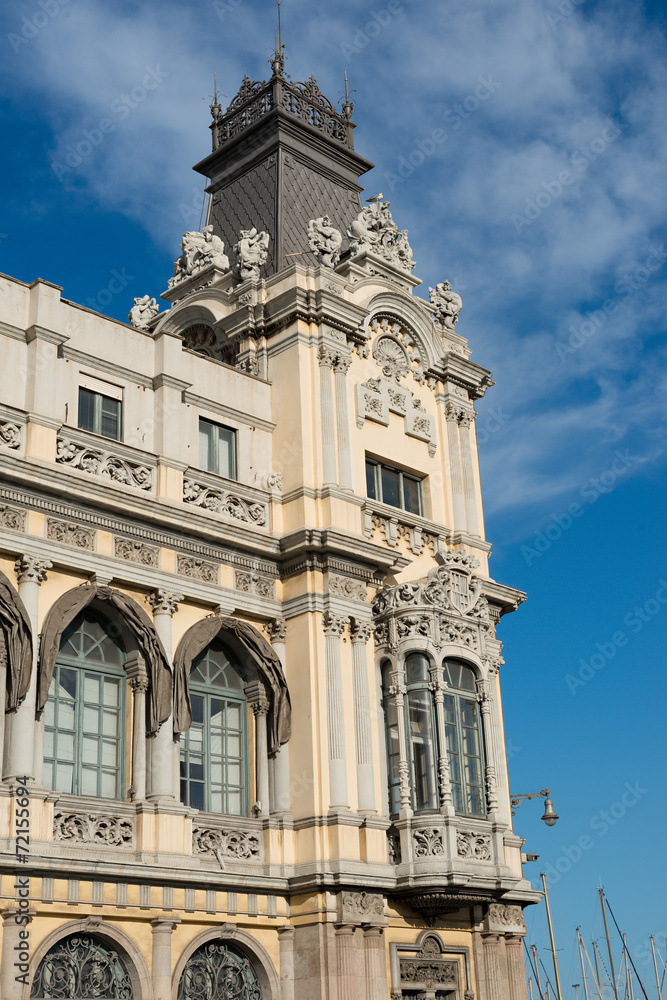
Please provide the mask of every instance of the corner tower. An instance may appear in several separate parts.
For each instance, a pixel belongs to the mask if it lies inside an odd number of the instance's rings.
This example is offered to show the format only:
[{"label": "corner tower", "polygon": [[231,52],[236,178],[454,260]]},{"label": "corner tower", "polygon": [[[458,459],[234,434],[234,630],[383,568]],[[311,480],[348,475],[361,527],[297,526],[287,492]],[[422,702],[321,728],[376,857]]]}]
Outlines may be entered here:
[{"label": "corner tower", "polygon": [[266,278],[296,259],[289,254],[299,254],[300,263],[312,266],[318,261],[307,249],[306,233],[309,221],[321,214],[325,205],[333,226],[344,233],[361,210],[359,176],[375,166],[354,151],[352,112],[353,108],[347,94],[340,113],[321,92],[313,75],[304,82],[293,82],[284,71],[284,58],[278,51],[271,61],[272,75],[269,81],[252,82],[246,74],[238,92],[223,114],[215,94],[211,110],[212,153],[193,168],[211,181],[207,189],[211,197],[208,223],[231,251],[241,231],[256,228],[269,233],[269,255],[259,274]]}]

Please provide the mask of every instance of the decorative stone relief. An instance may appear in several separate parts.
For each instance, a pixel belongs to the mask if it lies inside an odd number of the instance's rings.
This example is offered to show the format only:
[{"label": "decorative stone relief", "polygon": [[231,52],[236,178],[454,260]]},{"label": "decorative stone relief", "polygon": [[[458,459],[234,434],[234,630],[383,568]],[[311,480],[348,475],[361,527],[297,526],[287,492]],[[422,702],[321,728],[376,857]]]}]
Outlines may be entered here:
[{"label": "decorative stone relief", "polygon": [[215,359],[233,367],[237,367],[238,351],[237,344],[228,339],[222,331],[213,328],[205,324],[195,324],[187,329],[181,334],[184,347],[185,348]]},{"label": "decorative stone relief", "polygon": [[232,831],[220,829],[208,829],[193,827],[193,855],[216,858],[222,869],[225,859],[248,860],[261,861],[261,846],[259,836],[254,833],[242,831]]},{"label": "decorative stone relief", "polygon": [[366,601],[367,591],[366,585],[364,581],[329,573],[328,578],[328,587],[330,593],[353,600]]},{"label": "decorative stone relief", "polygon": [[172,616],[177,612],[179,603],[184,600],[184,595],[179,593],[166,590],[167,589],[159,588],[148,595],[146,599],[154,615],[159,614],[168,614]]},{"label": "decorative stone relief", "polygon": [[0,445],[10,449],[16,449],[20,448],[21,442],[21,430],[18,424],[10,422],[0,423]]},{"label": "decorative stone relief", "polygon": [[488,929],[502,929],[503,931],[512,930],[525,931],[525,922],[521,905],[516,905],[497,903],[491,903],[488,909],[487,918]]},{"label": "decorative stone relief", "polygon": [[[416,398],[410,390],[382,377],[370,380],[356,386],[357,406],[357,427],[362,428],[366,418],[387,426],[389,422],[389,415],[392,411],[404,417],[404,431],[407,435],[427,442],[430,456],[435,454],[437,443],[436,427],[435,420],[422,407],[420,399]],[[399,348],[391,338],[380,338],[376,345],[385,339]],[[374,356],[378,359],[374,348]],[[386,375],[386,365],[383,369]]]},{"label": "decorative stone relief", "polygon": [[177,557],[177,573],[181,575],[185,576],[208,583],[217,584],[219,579],[219,568],[217,564],[195,557],[179,554]]},{"label": "decorative stone relief", "polygon": [[350,252],[352,257],[365,253],[375,254],[409,273],[416,265],[412,256],[412,251],[407,238],[407,230],[399,230],[389,210],[390,203],[378,200],[364,208],[350,225],[347,231],[347,235],[350,241]]},{"label": "decorative stone relief", "polygon": [[261,576],[257,574],[235,570],[234,574],[235,588],[242,592],[256,595],[262,597],[273,599],[275,598],[275,586],[274,581],[270,578]]},{"label": "decorative stone relief", "polygon": [[437,324],[447,330],[454,331],[462,305],[462,299],[457,293],[453,292],[449,281],[445,281],[436,285],[436,288],[429,288],[429,295]]},{"label": "decorative stone relief", "polygon": [[439,943],[433,938],[427,937],[421,949],[414,957],[408,958],[399,957],[399,971],[401,987],[425,996],[435,996],[437,991],[457,991],[459,976],[459,964],[456,959],[444,958]]},{"label": "decorative stone relief", "polygon": [[61,436],[57,442],[56,462],[74,468],[92,475],[99,476],[147,491],[151,491],[153,487],[153,473],[150,467],[123,459],[108,452],[77,443]]},{"label": "decorative stone relief", "polygon": [[157,317],[160,308],[155,298],[147,294],[142,297],[134,297],[134,304],[129,313],[128,318],[130,325],[139,330],[147,330],[153,320]]},{"label": "decorative stone relief", "polygon": [[457,831],[457,855],[462,858],[483,861],[491,861],[491,839],[489,835],[481,834],[471,831]]},{"label": "decorative stone relief", "polygon": [[396,833],[391,833],[387,832],[387,842],[388,860],[390,864],[397,865],[402,862],[402,855],[400,843],[400,836]]},{"label": "decorative stone relief", "polygon": [[16,559],[14,568],[17,576],[18,583],[21,584],[28,581],[40,584],[46,580],[47,576],[47,571],[52,568],[52,562],[47,559],[43,559],[37,556],[29,554],[24,554]]},{"label": "decorative stone relief", "polygon": [[266,624],[265,628],[270,642],[284,642],[286,637],[286,629],[287,623],[285,619],[281,618],[277,618]]},{"label": "decorative stone relief", "polygon": [[153,567],[159,567],[159,548],[147,544],[138,540],[114,537],[114,552],[116,557],[146,566]]},{"label": "decorative stone relief", "polygon": [[54,816],[54,826],[53,831],[54,841],[72,844],[87,844],[100,845],[116,848],[132,848],[134,841],[132,821],[108,815],[101,815],[89,814],[84,815],[56,812]]},{"label": "decorative stone relief", "polygon": [[184,233],[181,244],[182,255],[174,262],[174,276],[169,279],[168,286],[170,288],[212,265],[223,271],[229,270],[229,260],[224,251],[224,243],[219,237],[213,234],[213,226],[209,225],[204,228],[203,232],[193,231]]},{"label": "decorative stone relief", "polygon": [[362,892],[342,892],[339,897],[339,922],[344,923],[361,922],[365,924],[385,922],[385,912],[384,899],[381,893]]},{"label": "decorative stone relief", "polygon": [[[426,370],[427,359],[413,331],[406,327],[402,320],[392,316],[379,315],[370,320],[369,329],[371,336],[376,338],[372,352],[374,357],[386,376],[398,383],[405,374],[411,373],[419,384],[423,384],[427,381]],[[433,378],[429,377],[429,383]]]},{"label": "decorative stone relief", "polygon": [[189,504],[221,514],[236,520],[264,527],[267,521],[267,507],[261,503],[250,501],[234,495],[228,490],[204,486],[188,478],[184,482],[183,502]]},{"label": "decorative stone relief", "polygon": [[422,829],[413,829],[412,833],[413,847],[413,857],[417,859],[443,856],[445,852],[444,847],[442,830],[438,828],[424,828]]},{"label": "decorative stone relief", "polygon": [[256,228],[240,231],[239,241],[235,244],[234,249],[236,256],[235,272],[242,281],[251,279],[258,282],[260,267],[266,262],[268,255],[269,235],[266,231],[258,232]]},{"label": "decorative stone relief", "polygon": [[283,477],[281,472],[266,474],[262,480],[262,488],[268,491],[272,491],[281,492],[283,488]]},{"label": "decorative stone relief", "polygon": [[342,234],[333,226],[329,217],[326,215],[317,219],[310,220],[308,224],[308,238],[310,249],[317,257],[321,258],[322,266],[334,268],[340,260],[340,249],[342,242]]},{"label": "decorative stone relief", "polygon": [[46,526],[46,535],[47,539],[75,546],[90,551],[94,550],[95,531],[81,526],[73,522],[59,520],[47,517]]},{"label": "decorative stone relief", "polygon": [[23,510],[4,505],[0,505],[0,526],[13,530],[20,531],[25,531],[27,512]]}]

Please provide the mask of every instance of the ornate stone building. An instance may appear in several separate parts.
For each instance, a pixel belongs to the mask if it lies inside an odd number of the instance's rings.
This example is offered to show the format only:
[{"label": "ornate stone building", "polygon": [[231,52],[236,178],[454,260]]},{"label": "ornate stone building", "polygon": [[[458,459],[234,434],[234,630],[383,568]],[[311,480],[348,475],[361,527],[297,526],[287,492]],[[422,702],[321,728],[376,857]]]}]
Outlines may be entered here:
[{"label": "ornate stone building", "polygon": [[502,650],[495,628],[524,596],[488,575],[475,434],[475,403],[493,383],[456,328],[461,301],[445,281],[419,298],[410,244],[381,198],[362,205],[358,179],[371,165],[354,151],[350,103],[337,112],[314,82],[292,83],[277,55],[268,84],[245,81],[226,112],[213,104],[213,152],[195,168],[209,178],[210,207],[203,233],[186,233],[162,309],[149,296],[136,300],[127,326],[62,298],[59,286],[2,277],[0,435],[0,676],[5,692],[0,820],[2,923],[1,1000],[99,997],[139,1000],[400,1000],[523,1000],[522,908],[538,898],[522,875],[521,840],[512,830],[499,680]]}]

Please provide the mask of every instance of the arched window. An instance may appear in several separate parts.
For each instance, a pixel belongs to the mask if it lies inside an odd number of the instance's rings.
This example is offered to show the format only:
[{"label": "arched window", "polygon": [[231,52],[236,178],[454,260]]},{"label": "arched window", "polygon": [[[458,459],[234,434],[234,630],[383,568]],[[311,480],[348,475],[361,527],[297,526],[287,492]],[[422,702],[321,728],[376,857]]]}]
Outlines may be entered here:
[{"label": "arched window", "polygon": [[476,696],[475,675],[471,668],[456,660],[446,660],[444,664],[444,679],[448,686],[444,701],[446,733],[453,801],[456,812],[476,816],[485,816],[483,777],[483,753],[478,702]]},{"label": "arched window", "polygon": [[107,620],[90,609],[86,609],[74,619],[63,634],[45,709],[44,750],[44,781],[46,786],[63,793],[113,799],[124,799],[124,767],[127,682],[123,667],[125,650],[117,632]]},{"label": "arched window", "polygon": [[401,751],[400,727],[405,728],[405,767],[409,776],[412,809],[417,813],[439,810],[438,769],[439,748],[437,712],[441,711],[446,737],[453,805],[456,813],[473,816],[485,816],[483,747],[474,671],[459,660],[446,660],[443,666],[443,678],[447,685],[442,706],[436,706],[432,685],[431,667],[428,659],[423,653],[411,653],[405,659],[403,679],[405,684],[403,707],[400,711],[393,689],[393,667],[388,660],[382,666],[383,703],[385,723],[390,816],[398,815],[400,808],[400,778]]},{"label": "arched window", "polygon": [[61,940],[50,949],[40,963],[32,984],[30,996],[32,1000],[86,1000],[93,997],[103,1000],[133,1000],[135,993],[125,965],[120,955],[105,942],[91,935],[78,933]]},{"label": "arched window", "polygon": [[179,983],[177,1000],[262,1000],[262,993],[256,973],[249,959],[231,945],[218,941],[211,941],[199,947],[187,961]]},{"label": "arched window", "polygon": [[216,638],[193,662],[190,677],[190,692],[192,708],[192,725],[181,737],[181,801],[186,805],[208,812],[236,815],[248,815],[248,766],[247,703],[244,693],[245,677],[240,666],[224,643]]}]

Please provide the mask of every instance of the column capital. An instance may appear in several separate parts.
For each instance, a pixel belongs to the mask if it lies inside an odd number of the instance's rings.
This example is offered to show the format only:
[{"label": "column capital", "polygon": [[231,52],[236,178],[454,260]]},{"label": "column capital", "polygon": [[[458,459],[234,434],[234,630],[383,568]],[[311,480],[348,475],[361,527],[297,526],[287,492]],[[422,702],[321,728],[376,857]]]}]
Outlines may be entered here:
[{"label": "column capital", "polygon": [[324,345],[320,345],[318,349],[318,359],[320,367],[332,367],[337,354],[328,347]]},{"label": "column capital", "polygon": [[334,925],[335,932],[337,936],[353,936],[357,929],[358,925],[351,923],[340,923]]},{"label": "column capital", "polygon": [[340,636],[343,632],[348,622],[348,618],[345,616],[336,615],[326,611],[323,615],[322,622],[325,636]]},{"label": "column capital", "polygon": [[466,411],[463,407],[450,401],[445,404],[445,416],[447,421],[457,423],[461,420],[463,415]]},{"label": "column capital", "polygon": [[272,643],[285,641],[286,633],[286,627],[287,621],[283,618],[275,618],[265,626],[269,639]]},{"label": "column capital", "polygon": [[264,685],[259,681],[252,681],[243,688],[246,695],[248,702],[251,706],[255,715],[267,715],[270,703]]},{"label": "column capital", "polygon": [[352,361],[351,356],[344,354],[336,354],[333,360],[333,367],[334,373],[346,375],[351,365]]},{"label": "column capital", "polygon": [[149,604],[154,615],[159,614],[168,614],[171,616],[178,610],[178,604],[184,600],[184,595],[179,593],[166,590],[167,589],[158,588],[147,596],[146,600]]},{"label": "column capital", "polygon": [[148,675],[144,658],[142,654],[137,651],[133,651],[127,657],[125,661],[124,668],[131,686],[134,691],[146,691],[148,687]]},{"label": "column capital", "polygon": [[360,621],[353,619],[350,625],[350,631],[352,643],[366,644],[369,640],[373,632],[375,627],[373,623],[369,621]]},{"label": "column capital", "polygon": [[15,560],[15,571],[17,575],[19,585],[25,582],[32,582],[40,584],[46,579],[47,571],[52,568],[52,563],[49,559],[44,559],[32,554],[24,554]]},{"label": "column capital", "polygon": [[154,933],[161,931],[167,931],[170,933],[174,930],[177,925],[181,923],[181,918],[173,917],[168,918],[164,917],[159,917],[151,920],[150,923]]}]

